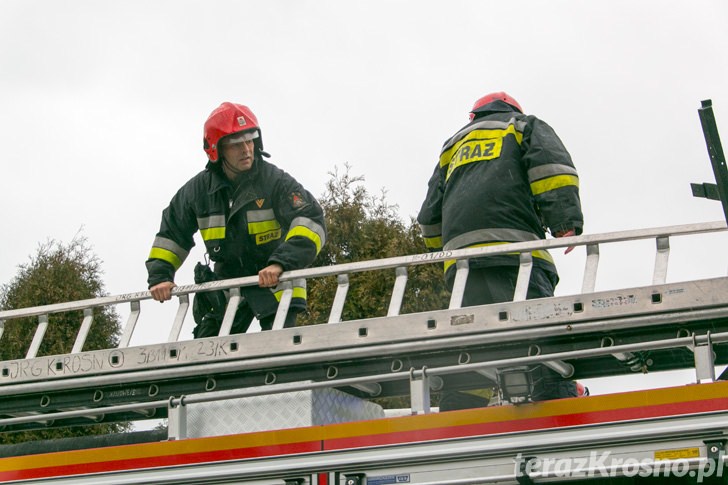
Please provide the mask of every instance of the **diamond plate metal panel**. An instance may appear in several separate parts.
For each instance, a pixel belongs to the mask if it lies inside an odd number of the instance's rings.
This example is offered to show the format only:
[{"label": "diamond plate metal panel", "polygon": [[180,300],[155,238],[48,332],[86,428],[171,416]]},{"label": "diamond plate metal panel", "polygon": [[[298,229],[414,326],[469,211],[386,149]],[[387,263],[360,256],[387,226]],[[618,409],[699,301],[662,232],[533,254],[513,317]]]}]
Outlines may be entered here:
[{"label": "diamond plate metal panel", "polygon": [[381,406],[334,389],[315,389],[262,396],[223,400],[189,405],[187,410],[188,418],[187,429],[189,437],[200,437],[271,430],[384,418],[384,412]]}]

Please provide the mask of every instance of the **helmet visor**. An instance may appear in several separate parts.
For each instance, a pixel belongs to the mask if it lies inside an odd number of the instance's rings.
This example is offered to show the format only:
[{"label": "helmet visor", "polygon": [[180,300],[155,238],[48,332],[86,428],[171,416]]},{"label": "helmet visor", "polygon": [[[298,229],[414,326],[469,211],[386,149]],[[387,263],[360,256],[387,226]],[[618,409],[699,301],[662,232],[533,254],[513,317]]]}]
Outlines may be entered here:
[{"label": "helmet visor", "polygon": [[258,130],[254,130],[249,132],[243,133],[239,135],[231,135],[224,138],[220,143],[224,146],[250,141],[256,139],[260,137]]}]

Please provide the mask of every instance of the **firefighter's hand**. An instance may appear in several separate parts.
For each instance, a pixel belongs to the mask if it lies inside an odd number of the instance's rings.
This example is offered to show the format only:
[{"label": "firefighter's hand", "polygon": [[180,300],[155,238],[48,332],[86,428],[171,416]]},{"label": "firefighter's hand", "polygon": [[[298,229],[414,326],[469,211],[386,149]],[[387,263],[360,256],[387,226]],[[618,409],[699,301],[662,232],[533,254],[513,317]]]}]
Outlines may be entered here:
[{"label": "firefighter's hand", "polygon": [[277,263],[273,263],[260,271],[258,274],[259,278],[259,287],[273,287],[277,285],[279,281],[279,277],[283,272],[283,267]]},{"label": "firefighter's hand", "polygon": [[[573,236],[575,235],[575,231],[572,227],[572,229],[560,231],[555,234],[555,237],[559,238],[562,237],[568,237]],[[564,254],[569,254],[574,248],[574,246],[570,246],[565,250]]]},{"label": "firefighter's hand", "polygon": [[171,290],[177,286],[174,282],[169,281],[165,281],[154,286],[150,289],[153,299],[160,302],[163,302],[171,299]]}]

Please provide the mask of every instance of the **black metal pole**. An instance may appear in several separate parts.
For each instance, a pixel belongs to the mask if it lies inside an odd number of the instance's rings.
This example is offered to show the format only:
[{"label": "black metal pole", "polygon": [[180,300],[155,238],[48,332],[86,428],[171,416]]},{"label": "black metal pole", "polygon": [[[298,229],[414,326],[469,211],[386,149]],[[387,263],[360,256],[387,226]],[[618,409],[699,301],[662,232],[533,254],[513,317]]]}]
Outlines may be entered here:
[{"label": "black metal pole", "polygon": [[714,114],[711,100],[702,100],[701,106],[698,110],[704,135],[716,182],[718,191],[727,223],[728,221],[728,170],[720,139]]}]

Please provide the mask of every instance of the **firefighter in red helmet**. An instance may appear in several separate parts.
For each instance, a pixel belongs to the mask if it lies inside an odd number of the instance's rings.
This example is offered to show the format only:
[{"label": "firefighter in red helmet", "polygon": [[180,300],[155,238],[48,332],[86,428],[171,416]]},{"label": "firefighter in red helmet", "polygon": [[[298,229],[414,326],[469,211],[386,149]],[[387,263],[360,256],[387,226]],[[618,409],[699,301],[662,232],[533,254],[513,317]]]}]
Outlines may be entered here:
[{"label": "firefighter in red helmet", "polygon": [[[311,264],[325,243],[326,231],[322,210],[316,199],[290,175],[264,159],[262,134],[257,118],[247,106],[225,102],[211,113],[204,125],[203,146],[209,160],[204,170],[193,177],[175,194],[167,208],[163,211],[161,224],[146,262],[149,288],[154,299],[162,302],[170,299],[176,273],[193,246],[193,234],[199,230],[209,258],[214,262],[214,272],[199,263],[195,270],[195,282],[258,275],[258,286],[241,287],[242,298],[230,333],[245,333],[255,316],[264,330],[271,329],[282,291],[278,286],[282,272],[305,268]],[[193,335],[198,338],[218,335],[225,309],[225,299],[221,291],[196,294],[193,308],[196,324]],[[297,313],[306,307],[306,287],[303,279],[293,281],[293,296],[284,327],[294,327]]]},{"label": "firefighter in red helmet", "polygon": [[[525,114],[519,103],[505,92],[493,92],[477,100],[470,113],[470,121],[444,143],[419,214],[418,219],[427,248],[433,251],[462,249],[483,246],[545,239],[547,230],[554,237],[578,235],[582,233],[583,219],[579,194],[578,176],[568,152],[552,128],[537,117]],[[504,254],[471,259],[462,305],[467,306],[505,302],[513,299],[519,266],[519,254]],[[553,259],[546,250],[532,251],[533,263],[527,299],[553,296],[558,277]],[[485,405],[488,401],[445,389],[440,405],[443,410]],[[576,395],[575,383],[551,376],[548,369],[540,368],[546,379],[553,377],[553,386],[539,398],[546,399]],[[452,289],[456,268],[454,261],[445,261],[445,275],[448,285]]]}]

